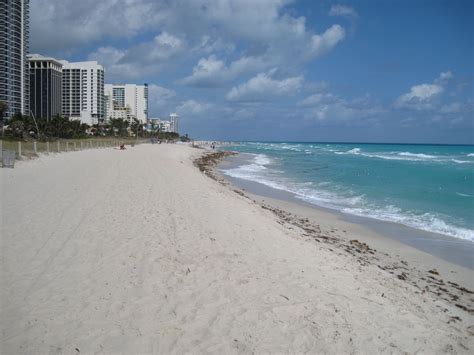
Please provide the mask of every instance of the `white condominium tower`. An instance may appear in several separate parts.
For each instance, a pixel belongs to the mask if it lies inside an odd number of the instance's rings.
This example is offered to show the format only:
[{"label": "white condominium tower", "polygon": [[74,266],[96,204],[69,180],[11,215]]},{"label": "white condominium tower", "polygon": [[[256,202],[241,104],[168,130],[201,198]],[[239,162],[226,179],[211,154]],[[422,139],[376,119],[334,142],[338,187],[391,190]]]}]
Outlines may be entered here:
[{"label": "white condominium tower", "polygon": [[171,128],[170,126],[171,132],[177,133],[179,132],[178,127],[178,123],[179,117],[177,113],[172,113],[170,114],[170,118]]},{"label": "white condominium tower", "polygon": [[84,123],[91,125],[101,123],[105,120],[104,84],[104,68],[96,61],[75,62],[61,61],[63,65],[62,88],[62,112],[64,116],[74,119],[79,119]]},{"label": "white condominium tower", "polygon": [[141,123],[146,123],[148,119],[148,84],[141,85],[131,84],[105,84],[105,95],[109,97],[109,103],[108,107],[107,118],[115,118],[117,115],[112,110],[119,110],[128,109],[129,116],[138,119]]},{"label": "white condominium tower", "polygon": [[7,108],[4,114],[0,119],[4,118],[8,119],[17,113],[29,115],[29,74],[27,56],[29,44],[29,0],[0,0],[0,101],[7,103]]}]

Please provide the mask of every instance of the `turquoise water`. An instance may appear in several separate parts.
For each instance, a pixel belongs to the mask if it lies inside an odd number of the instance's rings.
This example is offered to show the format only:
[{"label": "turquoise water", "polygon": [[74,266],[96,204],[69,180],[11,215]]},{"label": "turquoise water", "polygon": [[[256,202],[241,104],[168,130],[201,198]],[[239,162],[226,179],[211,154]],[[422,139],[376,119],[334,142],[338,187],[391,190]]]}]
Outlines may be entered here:
[{"label": "turquoise water", "polygon": [[399,223],[416,228],[467,240],[474,241],[474,146],[412,145],[367,144],[269,143],[246,142],[225,148],[241,152],[245,158],[242,165],[223,170],[223,173],[233,177],[257,182],[273,188],[290,192],[297,198],[313,204],[338,210],[344,213]]}]

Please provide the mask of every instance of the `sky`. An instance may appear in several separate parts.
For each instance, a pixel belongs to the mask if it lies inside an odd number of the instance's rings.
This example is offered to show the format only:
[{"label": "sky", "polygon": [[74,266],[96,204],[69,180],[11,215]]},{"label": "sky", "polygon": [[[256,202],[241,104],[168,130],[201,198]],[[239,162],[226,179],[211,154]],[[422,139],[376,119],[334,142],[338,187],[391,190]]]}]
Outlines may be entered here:
[{"label": "sky", "polygon": [[73,61],[96,60],[106,68],[105,83],[149,83],[149,117],[166,118],[172,111],[180,114],[180,131],[198,139],[272,141],[440,143],[474,144],[474,1],[448,0],[364,0],[358,1],[299,0],[30,0],[30,52]]}]

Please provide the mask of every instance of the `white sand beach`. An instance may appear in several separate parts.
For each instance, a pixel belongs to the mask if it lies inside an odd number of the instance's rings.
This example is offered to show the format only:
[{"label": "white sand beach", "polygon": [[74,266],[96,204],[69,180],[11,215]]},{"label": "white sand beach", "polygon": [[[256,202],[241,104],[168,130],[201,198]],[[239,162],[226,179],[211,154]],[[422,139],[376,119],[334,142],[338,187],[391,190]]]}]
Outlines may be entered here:
[{"label": "white sand beach", "polygon": [[[192,162],[204,152],[184,145],[146,144],[124,150],[100,149],[45,156],[18,163],[15,169],[0,169],[1,259],[1,354],[26,354],[249,353],[427,353],[472,353],[474,346],[472,271],[444,262],[437,263],[433,273],[403,264],[386,250],[380,240],[375,251],[361,243],[363,231],[327,218],[320,225],[271,208],[266,208],[201,172]],[[405,247],[413,260],[422,254]],[[404,256],[400,245],[395,253]]]}]

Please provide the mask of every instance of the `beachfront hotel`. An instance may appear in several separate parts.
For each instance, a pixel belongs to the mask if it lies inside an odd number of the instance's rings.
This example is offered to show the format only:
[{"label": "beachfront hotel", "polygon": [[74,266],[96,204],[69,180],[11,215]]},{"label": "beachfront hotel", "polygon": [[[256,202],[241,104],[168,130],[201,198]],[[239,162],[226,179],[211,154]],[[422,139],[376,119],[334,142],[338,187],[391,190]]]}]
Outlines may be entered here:
[{"label": "beachfront hotel", "polygon": [[106,103],[107,118],[123,118],[130,121],[135,118],[142,123],[146,123],[148,120],[148,86],[146,83],[142,85],[132,84],[105,84],[104,88],[105,94],[107,98]]},{"label": "beachfront hotel", "polygon": [[27,55],[29,46],[29,0],[2,0],[0,3],[0,35],[1,39],[0,54],[0,101],[4,101],[7,105],[7,109],[5,112],[5,118],[9,120],[15,113],[29,114],[29,81]]},{"label": "beachfront hotel", "polygon": [[82,123],[90,125],[101,123],[105,120],[104,88],[104,68],[96,61],[70,62],[61,60],[63,65],[62,86],[62,114],[66,117],[73,119],[80,119]]},{"label": "beachfront hotel", "polygon": [[149,131],[153,131],[157,130],[161,132],[178,133],[179,133],[178,128],[178,123],[179,117],[177,113],[171,113],[169,117],[169,120],[163,120],[159,118],[151,118],[148,122],[148,129]]},{"label": "beachfront hotel", "polygon": [[62,101],[62,63],[55,59],[50,57],[45,57],[37,54],[28,55],[29,69],[29,85],[30,89],[29,100],[29,105],[31,113],[36,119],[41,119],[50,120],[55,116],[61,114]]}]

